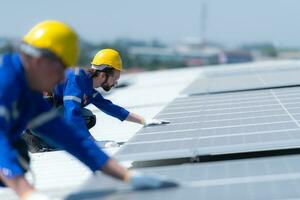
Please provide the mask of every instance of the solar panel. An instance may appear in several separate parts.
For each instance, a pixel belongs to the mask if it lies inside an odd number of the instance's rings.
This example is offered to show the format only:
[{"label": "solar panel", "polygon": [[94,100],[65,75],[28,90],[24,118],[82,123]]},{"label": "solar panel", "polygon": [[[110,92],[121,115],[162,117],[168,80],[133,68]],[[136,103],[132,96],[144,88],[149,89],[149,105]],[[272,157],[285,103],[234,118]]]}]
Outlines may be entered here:
[{"label": "solar panel", "polygon": [[197,164],[189,164],[170,166],[145,168],[139,170],[146,174],[157,174],[162,176],[171,177],[182,185],[177,188],[173,188],[156,190],[138,191],[132,190],[129,186],[102,175],[92,178],[86,182],[80,191],[74,193],[67,198],[67,200],[77,200],[115,199],[141,199],[145,200],[166,199],[170,199],[174,200],[181,199],[209,199],[213,200],[226,199],[230,200],[235,199],[242,199],[247,200],[254,199],[258,200],[273,199],[300,199],[300,193],[299,189],[300,183],[300,155],[286,156],[238,160],[232,161],[212,162]]},{"label": "solar panel", "polygon": [[300,75],[299,77],[300,70],[300,66],[286,66],[274,67],[269,69],[265,69],[263,65],[259,68],[250,69],[248,68],[242,68],[231,70],[226,70],[215,68],[212,70],[207,70],[203,73],[194,81],[186,88],[181,92],[184,94],[199,94],[216,93],[233,91],[250,90],[264,88],[272,88],[277,87],[299,85],[300,83]]},{"label": "solar panel", "polygon": [[177,98],[158,114],[157,118],[163,118],[171,121],[170,125],[144,128],[135,135],[116,155],[118,159],[135,161],[152,160],[169,158],[192,157],[203,155],[215,155],[247,152],[262,151],[300,147],[300,87],[293,87],[289,88],[274,89],[233,93],[217,94],[193,96],[189,97]]}]

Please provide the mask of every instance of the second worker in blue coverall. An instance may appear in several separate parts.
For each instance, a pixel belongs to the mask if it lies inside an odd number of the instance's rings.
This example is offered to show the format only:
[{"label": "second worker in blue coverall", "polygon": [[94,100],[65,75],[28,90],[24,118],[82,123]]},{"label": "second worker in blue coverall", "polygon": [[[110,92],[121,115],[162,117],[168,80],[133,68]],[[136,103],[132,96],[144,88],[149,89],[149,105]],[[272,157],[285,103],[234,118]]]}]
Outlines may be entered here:
[{"label": "second worker in blue coverall", "polygon": [[[87,69],[81,68],[69,69],[66,74],[66,80],[55,88],[53,95],[54,101],[58,104],[64,106],[64,115],[67,119],[75,124],[79,128],[88,130],[85,122],[83,116],[82,108],[91,103],[104,112],[122,121],[129,121],[141,124],[146,126],[157,125],[168,123],[169,121],[153,119],[146,119],[138,115],[128,111],[124,108],[113,103],[109,100],[104,98],[95,88],[103,88],[103,90],[108,91],[118,83],[122,69],[122,61],[118,52],[113,49],[102,49],[94,57],[91,63],[91,67]],[[87,120],[88,116],[84,116]],[[94,120],[90,119],[89,122]]]}]

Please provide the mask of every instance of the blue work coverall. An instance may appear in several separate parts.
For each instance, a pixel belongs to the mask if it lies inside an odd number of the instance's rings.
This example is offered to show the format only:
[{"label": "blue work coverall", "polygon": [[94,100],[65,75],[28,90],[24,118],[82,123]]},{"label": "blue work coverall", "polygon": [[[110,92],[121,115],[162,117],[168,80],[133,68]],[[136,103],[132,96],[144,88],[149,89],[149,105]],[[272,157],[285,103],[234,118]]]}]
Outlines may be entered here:
[{"label": "blue work coverall", "polygon": [[66,80],[62,83],[56,86],[54,90],[54,96],[55,102],[59,104],[64,106],[64,114],[66,119],[72,123],[74,123],[79,129],[84,130],[89,133],[86,125],[84,120],[82,116],[82,108],[86,106],[91,103],[101,110],[107,114],[117,118],[122,121],[126,119],[130,112],[119,106],[114,104],[109,100],[105,99],[100,93],[93,88],[93,79],[90,74],[86,73],[84,69],[80,68],[76,68],[67,70],[66,75]]},{"label": "blue work coverall", "polygon": [[24,170],[21,166],[18,159],[18,153],[13,144],[20,139],[22,133],[28,126],[37,130],[37,134],[59,147],[67,151],[84,163],[93,171],[100,170],[109,158],[90,138],[86,132],[76,128],[58,115],[57,113],[48,102],[44,100],[41,92],[34,91],[29,88],[24,69],[21,62],[20,55],[16,54],[6,54],[0,58],[0,171],[5,177],[12,178],[16,176],[24,174]]}]

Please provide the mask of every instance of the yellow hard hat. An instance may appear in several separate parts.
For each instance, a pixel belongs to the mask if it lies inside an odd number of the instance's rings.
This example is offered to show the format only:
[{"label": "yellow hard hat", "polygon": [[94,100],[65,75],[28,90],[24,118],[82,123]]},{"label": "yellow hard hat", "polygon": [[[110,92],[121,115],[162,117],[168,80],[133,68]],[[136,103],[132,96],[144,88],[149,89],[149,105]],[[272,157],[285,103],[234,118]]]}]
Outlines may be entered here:
[{"label": "yellow hard hat", "polygon": [[100,50],[94,57],[91,63],[92,65],[97,66],[103,65],[107,65],[117,70],[122,71],[122,62],[121,58],[119,54],[116,50],[112,49],[102,49],[104,50]]},{"label": "yellow hard hat", "polygon": [[23,37],[23,41],[28,44],[34,47],[43,49],[47,49],[53,53],[61,59],[63,63],[67,66],[73,66],[76,64],[78,56],[78,51],[79,51],[77,34],[67,25],[61,22],[52,20],[48,20],[40,23],[36,25]]}]

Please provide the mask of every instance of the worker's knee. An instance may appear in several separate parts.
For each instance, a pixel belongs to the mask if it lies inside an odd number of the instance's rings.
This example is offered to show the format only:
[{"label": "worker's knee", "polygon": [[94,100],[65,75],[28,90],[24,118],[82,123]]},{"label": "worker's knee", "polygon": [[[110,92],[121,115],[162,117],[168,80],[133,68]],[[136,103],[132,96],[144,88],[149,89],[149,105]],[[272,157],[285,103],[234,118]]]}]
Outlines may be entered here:
[{"label": "worker's knee", "polygon": [[35,135],[33,131],[29,129],[27,129],[22,135],[22,140],[24,140],[28,146],[28,149],[31,153],[44,152],[56,150],[56,148],[49,144],[43,139],[36,135]]},{"label": "worker's knee", "polygon": [[87,128],[90,129],[95,126],[96,122],[96,117],[89,109],[83,108],[82,111],[82,115],[85,121]]},{"label": "worker's knee", "polygon": [[[90,129],[95,126],[96,122],[96,117],[92,112],[92,111],[86,108],[82,108],[81,112],[82,116],[85,121],[85,123],[88,129]],[[64,116],[64,108],[63,106],[59,106],[57,109],[59,114],[62,116]]]}]

